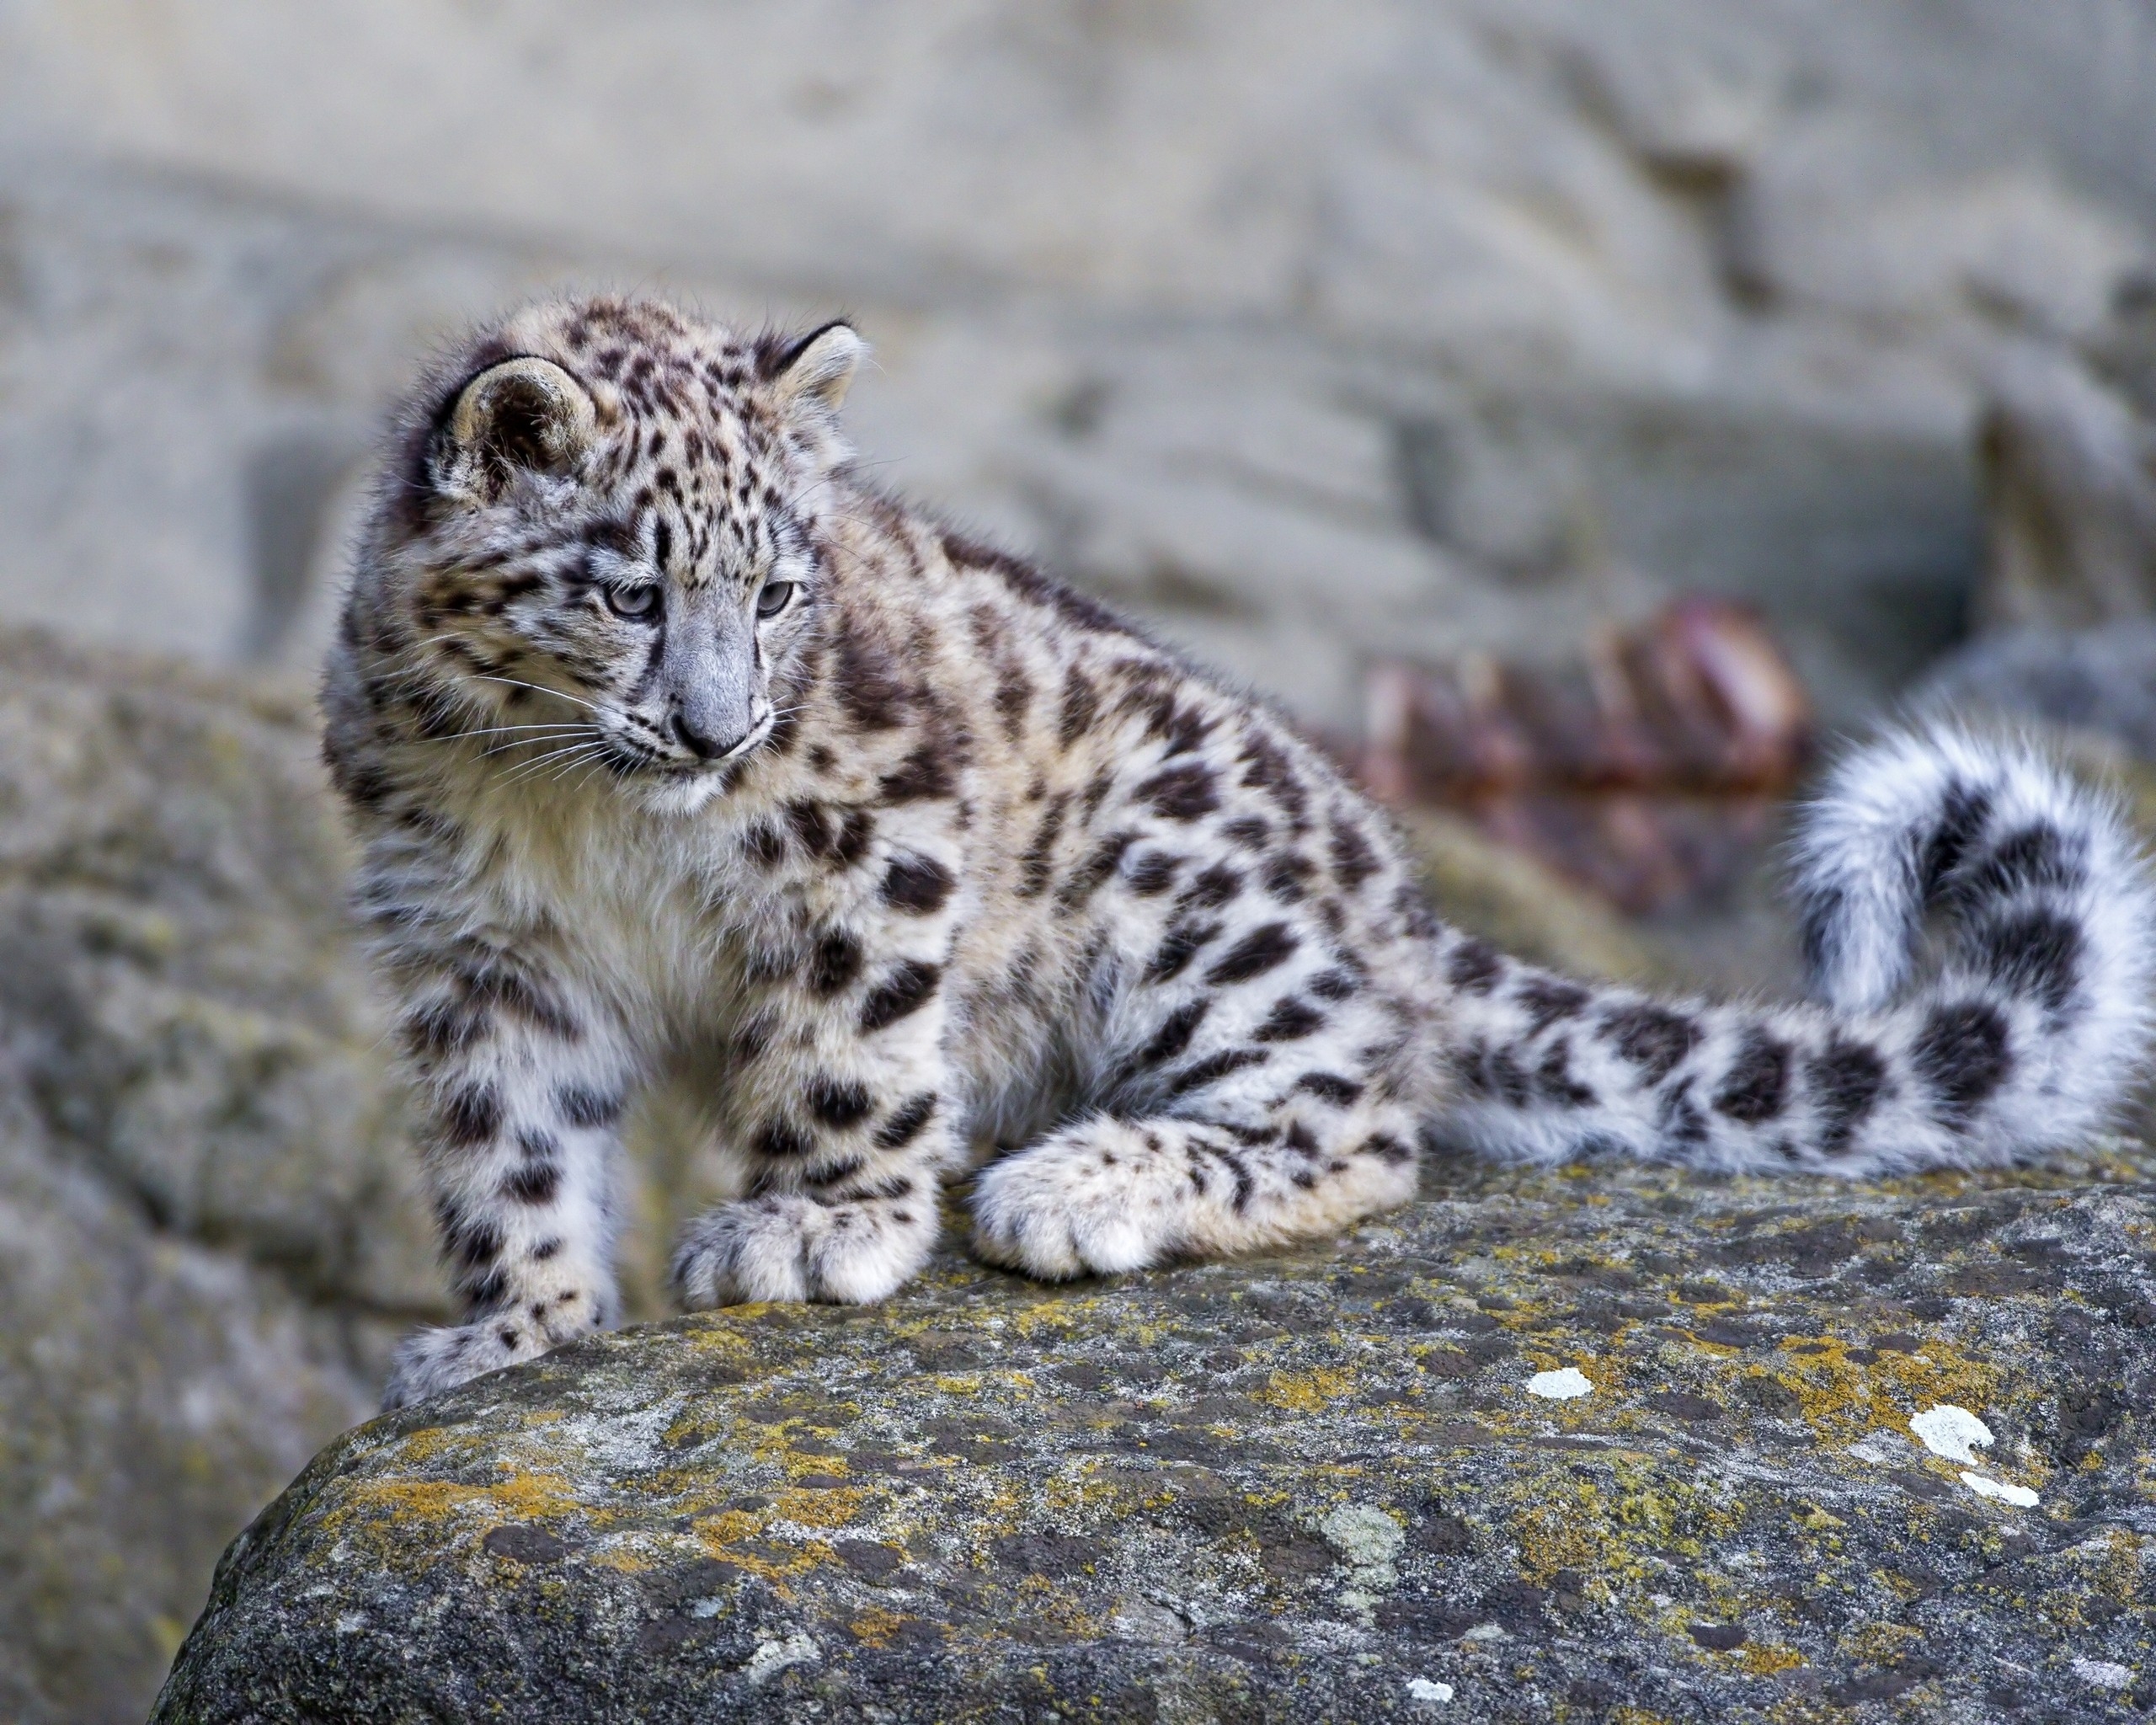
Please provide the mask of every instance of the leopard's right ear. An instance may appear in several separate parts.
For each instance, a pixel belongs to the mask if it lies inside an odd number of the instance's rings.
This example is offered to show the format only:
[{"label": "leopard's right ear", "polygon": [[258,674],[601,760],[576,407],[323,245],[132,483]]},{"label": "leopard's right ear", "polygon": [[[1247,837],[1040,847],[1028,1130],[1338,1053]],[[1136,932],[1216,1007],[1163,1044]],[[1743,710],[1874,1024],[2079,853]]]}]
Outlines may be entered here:
[{"label": "leopard's right ear", "polygon": [[477,503],[494,503],[504,494],[520,473],[566,473],[595,438],[596,416],[591,398],[562,366],[527,355],[494,364],[467,382],[440,417],[428,459],[430,474],[439,491]]}]

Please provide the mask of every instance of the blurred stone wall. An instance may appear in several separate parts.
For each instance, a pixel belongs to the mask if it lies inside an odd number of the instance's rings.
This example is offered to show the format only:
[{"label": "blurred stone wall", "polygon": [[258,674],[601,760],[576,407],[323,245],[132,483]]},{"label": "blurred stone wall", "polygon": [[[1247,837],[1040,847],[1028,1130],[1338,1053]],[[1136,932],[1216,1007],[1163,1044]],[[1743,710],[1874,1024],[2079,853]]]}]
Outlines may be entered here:
[{"label": "blurred stone wall", "polygon": [[596,283],[671,292],[746,322],[851,312],[879,350],[853,414],[863,454],[888,480],[1043,558],[1327,724],[1354,723],[1358,660],[1370,649],[1562,649],[1598,614],[1637,615],[1677,587],[1748,597],[1787,638],[1832,718],[1860,712],[1960,633],[1983,555],[1974,427],[1990,372],[2020,346],[2076,336],[2140,279],[2156,197],[2155,15],[2133,0],[940,0],[935,4],[431,0],[9,0],[0,29],[0,615],[220,660],[307,660],[319,639],[355,465],[414,354],[458,322],[550,284]]}]

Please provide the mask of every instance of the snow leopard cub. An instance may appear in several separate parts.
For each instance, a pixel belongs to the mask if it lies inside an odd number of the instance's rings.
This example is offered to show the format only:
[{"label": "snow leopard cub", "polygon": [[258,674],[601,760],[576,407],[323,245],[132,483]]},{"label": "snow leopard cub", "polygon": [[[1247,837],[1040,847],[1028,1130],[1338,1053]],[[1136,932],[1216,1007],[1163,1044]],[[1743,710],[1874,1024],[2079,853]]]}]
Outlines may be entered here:
[{"label": "snow leopard cub", "polygon": [[[1022,562],[959,538],[851,472],[835,417],[863,346],[848,326],[748,339],[650,303],[600,300],[532,307],[472,339],[417,390],[387,457],[324,687],[327,758],[364,845],[358,893],[427,1115],[424,1167],[466,1322],[409,1338],[387,1391],[394,1406],[532,1356],[613,1321],[616,1128],[642,1081],[688,1051],[740,1192],[686,1227],[674,1265],[683,1302],[882,1299],[921,1268],[937,1237],[940,1183],[985,1159],[970,1199],[978,1252],[1041,1278],[1122,1270],[1325,1233],[1411,1196],[1425,1138],[1524,1159],[1617,1151],[1710,1166],[1857,1172],[1999,1161],[2074,1140],[2116,1106],[2143,1055],[2152,905],[2134,848],[2109,807],[2025,755],[1941,733],[1890,741],[1849,761],[1809,824],[1800,882],[1817,1004],[1714,1007],[1583,985],[1513,961],[1433,919],[1384,820],[1287,724]],[[1937,949],[1932,975],[1912,978],[1920,937]]]}]

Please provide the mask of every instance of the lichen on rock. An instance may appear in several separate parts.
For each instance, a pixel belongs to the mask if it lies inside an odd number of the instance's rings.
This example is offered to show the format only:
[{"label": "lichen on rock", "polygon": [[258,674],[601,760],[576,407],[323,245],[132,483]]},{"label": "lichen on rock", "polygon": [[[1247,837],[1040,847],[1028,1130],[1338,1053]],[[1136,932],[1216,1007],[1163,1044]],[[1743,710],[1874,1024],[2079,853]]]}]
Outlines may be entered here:
[{"label": "lichen on rock", "polygon": [[[877,1309],[747,1306],[598,1338],[361,1429],[330,1447],[233,1546],[160,1701],[157,1720],[615,1718],[1342,1720],[1429,1718],[2127,1718],[2156,1698],[2148,1653],[2156,1499],[2148,1413],[2156,1385],[2156,1154],[2123,1144],[2070,1168],[1867,1185],[1694,1178],[1639,1167],[1532,1172],[1439,1165],[1419,1203],[1337,1242],[1258,1259],[1043,1288],[950,1258]],[[1911,1417],[1937,1403],[1966,1408],[1993,1434],[1984,1474],[2041,1493],[2035,1509],[1983,1497],[1909,1438]],[[1579,1368],[1593,1393],[1561,1402],[1528,1395],[1531,1375]]]}]

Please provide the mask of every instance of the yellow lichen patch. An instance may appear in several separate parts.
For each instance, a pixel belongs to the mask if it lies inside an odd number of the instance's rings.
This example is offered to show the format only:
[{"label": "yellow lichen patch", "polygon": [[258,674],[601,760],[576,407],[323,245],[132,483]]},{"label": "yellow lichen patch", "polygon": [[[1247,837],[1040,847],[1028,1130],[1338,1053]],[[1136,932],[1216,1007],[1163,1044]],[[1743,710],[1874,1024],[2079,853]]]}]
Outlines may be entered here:
[{"label": "yellow lichen patch", "polygon": [[735,1509],[723,1511],[707,1518],[699,1518],[696,1525],[696,1535],[705,1543],[729,1543],[751,1535],[760,1531],[764,1523],[759,1517],[747,1511]]},{"label": "yellow lichen patch", "polygon": [[1840,1648],[1857,1660],[1876,1664],[1892,1664],[1924,1640],[1924,1631],[1911,1626],[1875,1621],[1859,1625],[1840,1640]]},{"label": "yellow lichen patch", "polygon": [[1354,1385],[1354,1374],[1348,1370],[1333,1367],[1316,1367],[1300,1371],[1276,1371],[1269,1375],[1266,1389],[1257,1392],[1256,1400],[1293,1412],[1319,1413],[1346,1396]]},{"label": "yellow lichen patch", "polygon": [[1738,1665],[1748,1675],[1767,1676],[1799,1667],[1804,1664],[1803,1656],[1796,1649],[1781,1644],[1748,1642],[1739,1651]]},{"label": "yellow lichen patch", "polygon": [[494,1447],[491,1441],[477,1434],[472,1428],[459,1426],[423,1428],[407,1435],[395,1447],[398,1465],[407,1466],[444,1461],[478,1460],[493,1455]]},{"label": "yellow lichen patch", "polygon": [[1097,1298],[1062,1296],[1039,1300],[1004,1313],[1008,1324],[1021,1339],[1031,1339],[1042,1327],[1069,1330],[1089,1325],[1100,1304]]},{"label": "yellow lichen patch", "polygon": [[829,1528],[851,1525],[868,1494],[865,1488],[851,1487],[814,1489],[790,1488],[781,1491],[775,1500],[774,1518],[805,1526]]},{"label": "yellow lichen patch", "polygon": [[899,1614],[873,1605],[862,1610],[851,1619],[847,1626],[851,1635],[864,1645],[880,1649],[887,1648],[899,1630],[910,1620]]},{"label": "yellow lichen patch", "polygon": [[1882,1352],[1869,1363],[1849,1359],[1849,1344],[1839,1338],[1822,1336],[1786,1338],[1778,1365],[1766,1374],[1796,1395],[1804,1418],[1820,1436],[1840,1442],[1854,1441],[1870,1430],[1885,1428],[1906,1436],[1909,1416],[1936,1401],[1979,1406],[2001,1400],[2001,1375],[1997,1366],[1965,1356],[1942,1338],[1929,1338],[1919,1353]]},{"label": "yellow lichen patch", "polygon": [[580,1509],[582,1502],[568,1481],[558,1474],[511,1471],[488,1489],[488,1493],[506,1518],[526,1521],[565,1516]]}]

